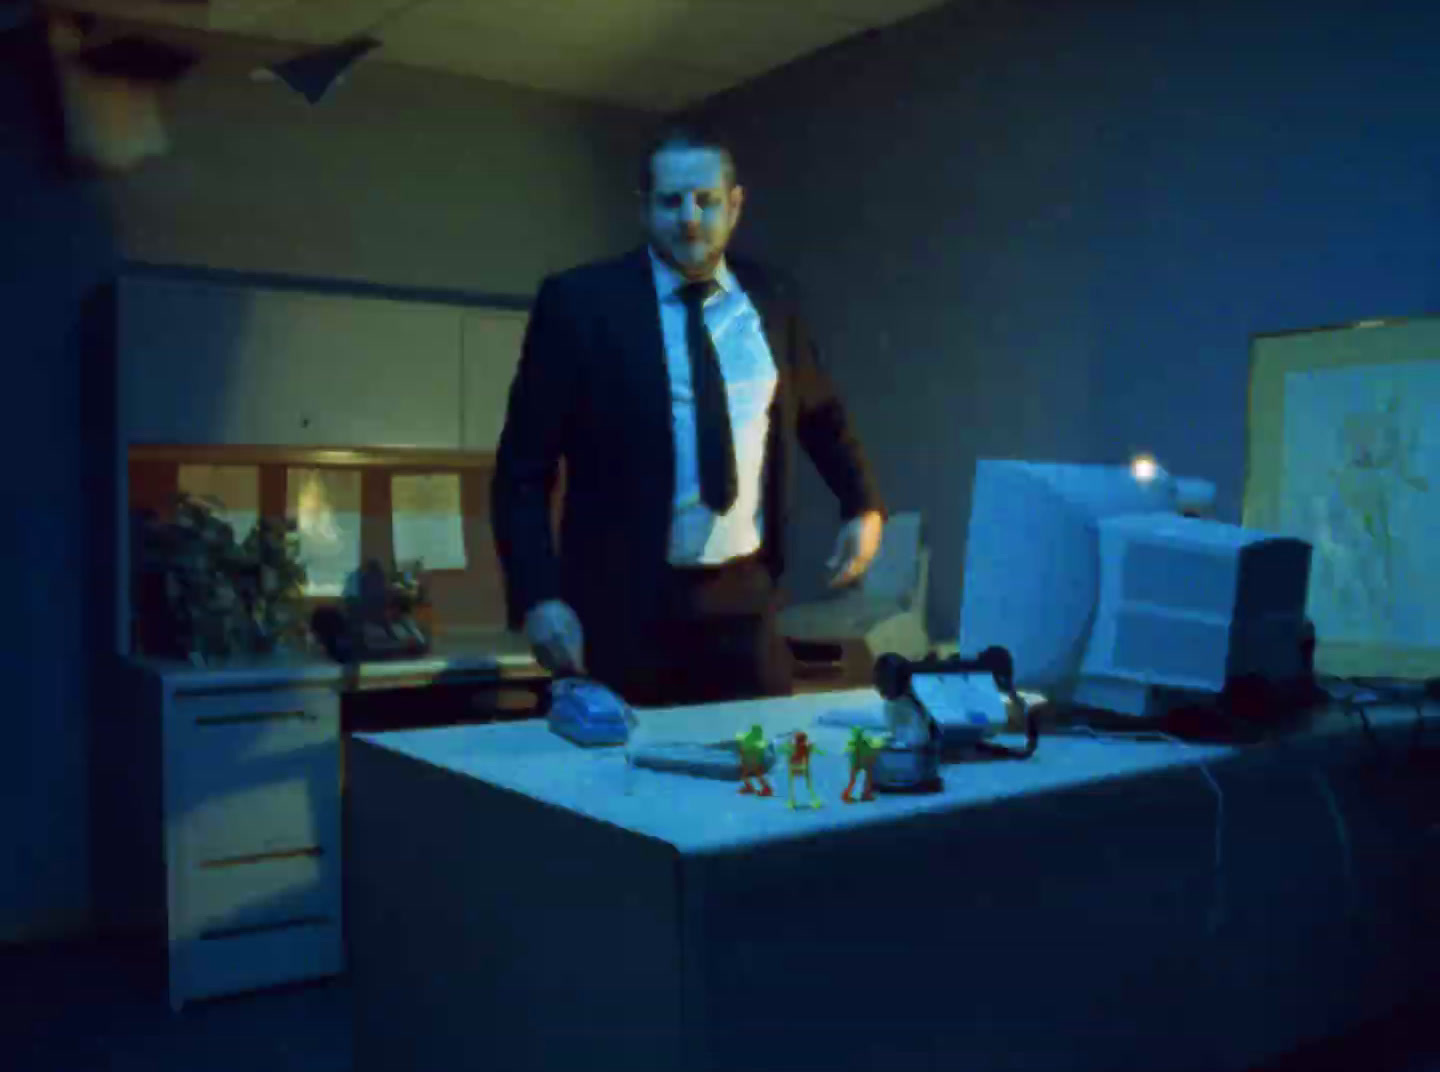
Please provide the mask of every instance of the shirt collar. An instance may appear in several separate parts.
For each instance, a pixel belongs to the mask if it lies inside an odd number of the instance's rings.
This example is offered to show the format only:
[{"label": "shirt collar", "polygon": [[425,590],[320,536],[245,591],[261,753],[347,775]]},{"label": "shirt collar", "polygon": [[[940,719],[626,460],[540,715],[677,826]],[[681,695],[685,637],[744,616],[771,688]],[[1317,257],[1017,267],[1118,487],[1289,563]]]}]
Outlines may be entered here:
[{"label": "shirt collar", "polygon": [[[651,245],[646,246],[651,262],[657,293],[661,302],[675,297],[678,290],[689,282],[681,274],[659,257]],[[724,293],[732,293],[738,290],[738,282],[730,271],[726,261],[723,257],[714,274],[714,279]]]}]

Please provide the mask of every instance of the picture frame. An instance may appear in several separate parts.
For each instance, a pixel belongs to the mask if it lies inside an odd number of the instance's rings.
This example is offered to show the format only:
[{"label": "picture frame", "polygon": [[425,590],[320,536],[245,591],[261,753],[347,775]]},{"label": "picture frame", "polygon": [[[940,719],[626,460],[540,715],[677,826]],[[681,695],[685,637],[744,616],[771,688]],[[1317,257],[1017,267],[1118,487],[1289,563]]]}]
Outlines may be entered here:
[{"label": "picture frame", "polygon": [[1251,348],[1243,525],[1308,540],[1314,548],[1307,605],[1316,629],[1316,673],[1341,678],[1424,679],[1440,675],[1440,317],[1366,320],[1348,325],[1254,336]]}]

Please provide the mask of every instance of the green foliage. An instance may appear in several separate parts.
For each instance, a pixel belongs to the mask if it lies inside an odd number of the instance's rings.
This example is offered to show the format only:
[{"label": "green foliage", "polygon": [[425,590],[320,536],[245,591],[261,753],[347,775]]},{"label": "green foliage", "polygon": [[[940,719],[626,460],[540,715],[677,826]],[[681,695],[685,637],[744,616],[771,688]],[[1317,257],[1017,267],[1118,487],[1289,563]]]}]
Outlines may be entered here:
[{"label": "green foliage", "polygon": [[174,522],[147,519],[143,528],[141,578],[154,578],[164,597],[142,608],[142,614],[163,615],[163,621],[146,623],[151,646],[162,649],[151,653],[207,658],[268,652],[305,630],[303,592],[306,577],[294,522],[261,519],[240,542],[231,526],[213,513],[217,504],[182,493],[177,497]]}]

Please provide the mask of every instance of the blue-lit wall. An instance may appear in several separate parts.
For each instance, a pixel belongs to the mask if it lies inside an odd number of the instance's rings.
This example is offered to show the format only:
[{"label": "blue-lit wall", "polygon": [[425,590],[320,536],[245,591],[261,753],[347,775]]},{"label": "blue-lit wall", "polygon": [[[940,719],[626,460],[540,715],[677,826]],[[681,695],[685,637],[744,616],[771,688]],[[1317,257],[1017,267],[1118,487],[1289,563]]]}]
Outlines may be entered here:
[{"label": "blue-lit wall", "polygon": [[[954,637],[972,468],[981,455],[1119,462],[1146,448],[1174,470],[1216,480],[1222,518],[1240,519],[1250,336],[1257,333],[1440,310],[1440,83],[1433,66],[1440,16],[1437,5],[1163,0],[1087,3],[957,3],[791,66],[713,102],[706,110],[736,135],[741,173],[750,190],[742,244],[794,270],[808,290],[815,326],[895,505],[925,511],[935,552],[930,615],[938,638]],[[835,519],[819,480],[805,480],[794,534],[792,586],[803,596],[817,588]]]}]

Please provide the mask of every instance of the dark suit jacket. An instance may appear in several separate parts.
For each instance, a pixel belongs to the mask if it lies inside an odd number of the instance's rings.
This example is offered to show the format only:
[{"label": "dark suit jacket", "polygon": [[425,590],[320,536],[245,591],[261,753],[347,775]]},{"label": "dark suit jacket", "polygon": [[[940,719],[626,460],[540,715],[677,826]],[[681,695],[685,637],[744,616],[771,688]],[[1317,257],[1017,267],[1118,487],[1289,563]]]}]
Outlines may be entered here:
[{"label": "dark suit jacket", "polygon": [[[517,629],[530,607],[543,600],[563,598],[574,607],[588,630],[646,621],[653,611],[667,555],[674,491],[674,455],[671,399],[659,308],[648,251],[643,247],[623,257],[547,277],[537,295],[510,395],[491,491],[492,524],[505,580],[508,620]],[[784,279],[733,255],[726,262],[759,313],[778,372],[764,472],[762,553],[776,582],[783,571],[785,533],[795,441],[803,447],[840,503],[842,519],[882,508],[869,468],[797,310],[792,288]],[[559,549],[552,539],[550,501],[562,457],[566,465]]]}]

